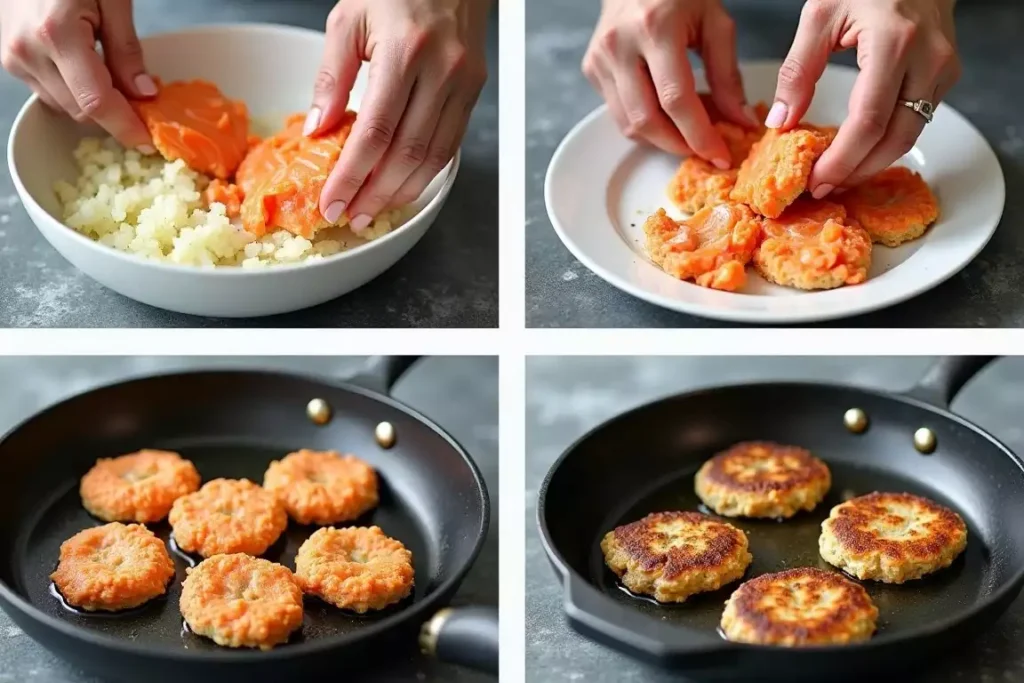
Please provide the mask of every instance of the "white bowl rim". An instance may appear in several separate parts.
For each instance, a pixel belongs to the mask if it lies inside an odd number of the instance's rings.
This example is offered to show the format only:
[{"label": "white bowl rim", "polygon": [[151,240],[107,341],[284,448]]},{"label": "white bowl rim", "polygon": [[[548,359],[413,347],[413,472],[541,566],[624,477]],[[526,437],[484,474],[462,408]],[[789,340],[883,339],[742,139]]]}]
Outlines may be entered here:
[{"label": "white bowl rim", "polygon": [[[8,139],[7,160],[11,178],[22,202],[28,204],[47,220],[68,231],[71,238],[86,248],[128,263],[172,272],[211,275],[217,277],[265,277],[276,272],[319,268],[354,258],[386,243],[411,226],[447,197],[454,182],[461,160],[461,147],[457,151],[443,171],[446,175],[444,182],[432,198],[415,214],[398,227],[383,236],[339,253],[311,261],[288,263],[277,263],[259,268],[244,268],[240,266],[201,266],[153,260],[133,253],[120,251],[92,239],[50,215],[27,190],[20,177],[14,159],[14,144],[22,121],[39,100],[34,92],[22,106],[15,119]],[[322,36],[323,32],[308,28],[279,24],[254,22],[250,23],[213,23],[141,36],[143,43],[149,38],[166,37],[223,31],[271,30],[275,32],[290,32],[298,34]]]}]

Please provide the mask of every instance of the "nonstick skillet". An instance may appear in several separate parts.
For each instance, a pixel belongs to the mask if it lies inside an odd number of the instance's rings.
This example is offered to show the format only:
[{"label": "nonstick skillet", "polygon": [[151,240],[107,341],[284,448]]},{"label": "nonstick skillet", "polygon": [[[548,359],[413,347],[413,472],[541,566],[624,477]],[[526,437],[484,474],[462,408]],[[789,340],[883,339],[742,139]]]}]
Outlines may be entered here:
[{"label": "nonstick skillet", "polygon": [[[902,395],[857,388],[809,383],[764,383],[720,387],[660,399],[607,421],[578,440],[556,461],[543,483],[538,502],[538,521],[545,550],[564,584],[564,605],[570,624],[583,635],[639,659],[685,672],[697,679],[765,680],[834,680],[916,666],[950,648],[956,648],[1003,613],[1018,594],[1024,581],[1024,464],[992,436],[946,409],[960,388],[991,358],[948,358],[935,365],[917,386]],[[716,631],[726,599],[739,584],[694,597],[679,605],[662,605],[627,594],[604,564],[598,542],[612,528],[658,510],[698,510],[692,477],[702,462],[727,446],[743,440],[768,440],[804,446],[827,462],[834,476],[829,497],[813,511],[784,522],[745,520],[732,521],[747,532],[754,560],[745,578],[799,566],[829,568],[817,555],[820,524],[831,508],[845,498],[876,491],[907,491],[927,496],[957,509],[970,527],[967,551],[948,569],[901,586],[864,583],[880,611],[879,630],[871,641],[853,646],[791,649],[737,644],[724,640]]]},{"label": "nonstick skillet", "polygon": [[[482,547],[488,525],[489,503],[483,479],[469,455],[441,428],[386,395],[414,357],[373,359],[362,373],[342,384],[295,374],[253,371],[209,371],[176,373],[126,381],[75,396],[31,417],[0,440],[0,605],[27,634],[63,658],[106,679],[161,681],[281,681],[372,666],[375,661],[392,661],[401,645],[414,645],[419,631],[423,648],[442,659],[496,673],[498,654],[497,612],[482,608],[441,609],[454,593]],[[96,459],[131,452],[145,447],[175,450],[194,462],[205,481],[218,477],[247,477],[259,483],[269,462],[299,448],[348,451],[370,462],[381,474],[380,506],[354,523],[375,524],[410,547],[414,557],[415,591],[409,599],[380,613],[360,617],[307,598],[303,628],[288,643],[268,651],[223,649],[185,630],[177,607],[186,559],[175,557],[178,572],[165,598],[119,616],[82,615],[69,610],[51,590],[48,574],[55,568],[61,542],[84,528],[102,524],[82,508],[76,483]],[[283,538],[264,556],[294,568],[294,553],[313,529],[291,523]],[[163,523],[150,527],[166,541],[170,527]]]}]

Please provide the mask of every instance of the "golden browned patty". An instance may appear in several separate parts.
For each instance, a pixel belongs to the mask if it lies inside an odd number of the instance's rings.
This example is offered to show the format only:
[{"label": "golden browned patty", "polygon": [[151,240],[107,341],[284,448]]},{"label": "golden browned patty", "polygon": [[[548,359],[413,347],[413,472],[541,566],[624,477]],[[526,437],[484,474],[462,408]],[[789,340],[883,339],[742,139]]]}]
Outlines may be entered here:
[{"label": "golden browned patty", "polygon": [[727,523],[696,512],[657,512],[632,523],[621,526],[606,534],[601,543],[606,563],[631,591],[652,596],[660,602],[682,602],[695,593],[712,591],[740,578],[752,560],[745,533]]},{"label": "golden browned patty", "polygon": [[882,493],[876,492],[855,498],[834,507],[822,525],[819,548],[822,559],[858,578],[898,584],[948,567],[967,545],[967,528],[962,518],[955,512],[928,499],[907,493]]},{"label": "golden browned patty", "polygon": [[826,495],[831,485],[831,476],[828,467],[806,449],[768,442],[742,442],[713,457],[702,466],[695,478],[695,491],[706,505],[720,515],[735,517],[789,518],[801,510],[812,510]]},{"label": "golden browned patty", "polygon": [[728,599],[721,621],[722,631],[729,640],[745,643],[794,647],[846,644],[867,640],[875,630],[878,611],[863,587],[837,573],[811,568],[798,568],[776,573],[762,575],[742,584]]}]

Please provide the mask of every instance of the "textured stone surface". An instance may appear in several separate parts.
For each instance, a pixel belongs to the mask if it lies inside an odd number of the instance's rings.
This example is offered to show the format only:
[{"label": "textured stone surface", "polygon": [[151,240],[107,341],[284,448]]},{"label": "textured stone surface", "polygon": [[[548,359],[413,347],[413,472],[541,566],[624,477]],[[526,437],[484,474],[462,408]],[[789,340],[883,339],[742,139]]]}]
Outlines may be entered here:
[{"label": "textured stone surface", "polygon": [[[536,527],[537,490],[552,463],[574,440],[605,420],[658,397],[702,387],[759,380],[795,380],[837,382],[886,390],[901,390],[913,385],[929,364],[925,358],[773,358],[769,364],[758,358],[567,358],[535,357],[527,359],[526,453],[526,615],[527,681],[553,683],[584,680],[602,683],[666,683],[683,679],[637,662],[583,638],[569,628],[563,615],[561,586],[544,553]],[[1024,681],[1024,599],[1019,599],[1000,620],[929,669],[919,680],[931,683],[987,683]],[[999,360],[964,389],[953,405],[954,411],[979,424],[1017,453],[1024,453],[1024,429],[1020,420],[1024,359]]]},{"label": "textured stone surface", "polygon": [[[527,85],[526,140],[526,318],[529,327],[684,327],[735,326],[666,310],[627,295],[606,283],[574,258],[551,229],[543,199],[543,181],[552,153],[567,131],[602,102],[578,70],[601,4],[566,0],[532,0],[528,3],[526,50]],[[1019,68],[1024,56],[1020,35],[1024,29],[1024,13],[1019,3],[994,0],[962,0],[957,9],[958,38],[964,67],[963,79],[946,99],[976,125],[995,150],[1003,167],[1008,192],[1003,220],[990,243],[968,267],[945,283],[911,301],[880,312],[833,322],[830,326],[906,327],[911,326],[959,327],[963,326],[1024,327],[1024,268],[1024,160],[1024,95]],[[788,52],[802,3],[798,0],[725,0],[738,26],[738,48],[741,59],[781,59]],[[852,51],[836,57],[835,62],[854,64]]]},{"label": "textured stone surface", "polygon": [[[488,57],[490,77],[463,142],[461,170],[446,205],[424,238],[394,267],[352,294],[305,311],[254,320],[229,320],[200,318],[162,311],[128,299],[105,288],[78,271],[45,241],[20,205],[5,162],[0,173],[0,327],[496,327],[498,319],[498,213],[498,114],[497,21],[494,15],[489,27]],[[217,0],[135,0],[137,30],[144,35],[198,23],[251,21],[293,24],[322,30],[333,0]],[[30,90],[5,72],[0,71],[0,154],[5,159],[9,129]]]},{"label": "textured stone surface", "polygon": [[[453,605],[498,605],[498,370],[496,358],[480,357],[464,358],[448,357],[423,359],[396,385],[393,396],[440,424],[474,456],[487,484],[492,506],[490,530],[484,548],[453,600]],[[0,358],[0,386],[4,387],[4,401],[0,402],[0,435],[41,408],[80,392],[126,378],[178,369],[217,368],[249,368],[289,370],[339,379],[353,374],[364,361],[352,358],[151,358]],[[72,668],[26,635],[0,610],[0,683],[102,683],[99,679]],[[368,681],[442,681],[446,683],[483,683],[496,680],[490,676],[435,662],[416,653],[415,643],[410,642],[407,650],[397,650],[389,662],[375,668]],[[437,396],[457,396],[460,400],[436,401]]]}]

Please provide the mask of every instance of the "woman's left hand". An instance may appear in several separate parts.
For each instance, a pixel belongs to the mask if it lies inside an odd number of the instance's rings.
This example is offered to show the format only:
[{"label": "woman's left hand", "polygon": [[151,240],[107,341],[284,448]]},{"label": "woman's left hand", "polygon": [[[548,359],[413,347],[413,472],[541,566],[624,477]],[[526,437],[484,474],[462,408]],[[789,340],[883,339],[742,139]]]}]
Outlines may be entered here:
[{"label": "woman's left hand", "polygon": [[356,233],[365,229],[380,211],[412,202],[453,157],[465,133],[469,117],[486,79],[485,41],[489,0],[340,0],[328,17],[325,55],[316,81],[313,105],[306,120],[306,135],[335,126],[347,107],[349,96],[362,62],[369,61],[369,81],[354,128],[322,190],[319,207],[326,220],[335,224],[344,211]]},{"label": "woman's left hand", "polygon": [[822,198],[836,188],[855,185],[893,163],[913,148],[927,121],[920,114],[902,105],[899,100],[915,102],[922,99],[937,105],[960,76],[961,70],[957,56],[953,14],[954,0],[808,0],[804,6],[794,42],[780,72],[775,102],[766,122],[769,127],[787,129],[797,124],[808,110],[816,83],[824,71],[830,52],[856,46],[859,73],[850,98],[848,116],[830,147],[815,164],[808,185],[814,197]]}]

